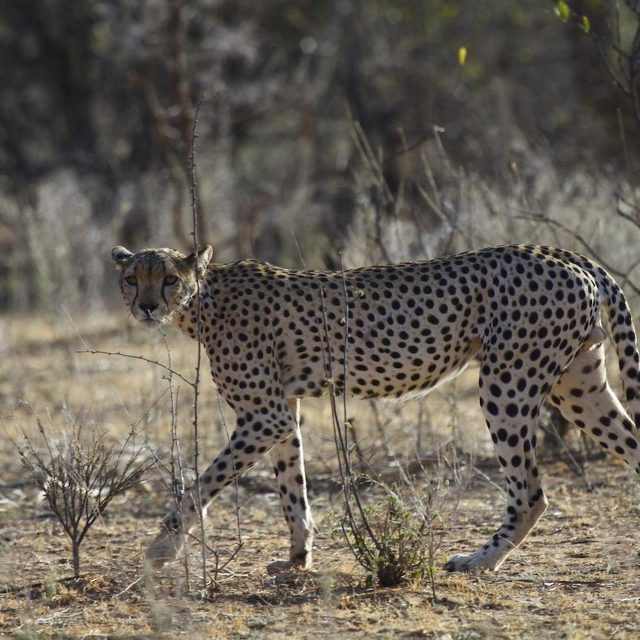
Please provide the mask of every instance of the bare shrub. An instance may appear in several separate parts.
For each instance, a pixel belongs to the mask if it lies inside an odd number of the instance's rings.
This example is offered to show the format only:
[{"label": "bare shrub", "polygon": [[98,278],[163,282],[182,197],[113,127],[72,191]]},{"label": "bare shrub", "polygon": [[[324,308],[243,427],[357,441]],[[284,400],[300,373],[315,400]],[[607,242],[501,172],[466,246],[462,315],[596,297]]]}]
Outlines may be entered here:
[{"label": "bare shrub", "polygon": [[100,518],[111,501],[140,482],[145,474],[155,463],[154,458],[148,453],[144,444],[137,442],[137,434],[132,430],[120,446],[110,444],[105,434],[94,430],[86,434],[81,421],[74,425],[71,431],[58,440],[53,438],[38,418],[37,423],[41,442],[36,444],[24,431],[22,441],[16,444],[22,462],[37,485],[42,491],[49,506],[63,528],[71,543],[74,577],[80,578],[80,546],[93,524]]}]

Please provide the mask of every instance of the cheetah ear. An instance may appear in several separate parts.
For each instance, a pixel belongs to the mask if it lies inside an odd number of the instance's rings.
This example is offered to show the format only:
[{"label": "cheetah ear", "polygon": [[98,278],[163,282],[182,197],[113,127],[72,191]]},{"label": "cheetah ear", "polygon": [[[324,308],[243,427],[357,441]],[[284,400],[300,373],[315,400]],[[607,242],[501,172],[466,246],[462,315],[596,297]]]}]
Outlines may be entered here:
[{"label": "cheetah ear", "polygon": [[198,276],[200,277],[204,274],[213,254],[213,249],[211,245],[207,245],[197,253],[193,253],[186,257],[186,261],[192,268],[196,267]]},{"label": "cheetah ear", "polygon": [[120,266],[124,265],[134,254],[122,246],[116,246],[112,248],[111,253],[112,258],[117,265]]}]

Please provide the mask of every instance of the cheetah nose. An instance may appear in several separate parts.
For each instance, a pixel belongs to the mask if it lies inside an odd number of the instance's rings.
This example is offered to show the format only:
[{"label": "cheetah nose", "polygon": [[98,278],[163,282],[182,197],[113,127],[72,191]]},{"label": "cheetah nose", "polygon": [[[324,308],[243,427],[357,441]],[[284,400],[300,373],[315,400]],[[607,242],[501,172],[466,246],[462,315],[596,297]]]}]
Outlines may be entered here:
[{"label": "cheetah nose", "polygon": [[152,312],[159,307],[157,303],[145,303],[141,302],[138,306],[148,317],[151,317]]}]

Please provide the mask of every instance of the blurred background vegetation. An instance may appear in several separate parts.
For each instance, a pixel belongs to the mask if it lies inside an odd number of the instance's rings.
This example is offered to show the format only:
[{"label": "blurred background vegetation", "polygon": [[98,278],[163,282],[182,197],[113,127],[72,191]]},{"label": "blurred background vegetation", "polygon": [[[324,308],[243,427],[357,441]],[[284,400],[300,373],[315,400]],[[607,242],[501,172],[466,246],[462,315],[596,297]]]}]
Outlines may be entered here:
[{"label": "blurred background vegetation", "polygon": [[199,119],[197,155],[201,237],[215,246],[218,261],[250,256],[294,267],[337,268],[343,251],[345,265],[429,257],[465,248],[510,241],[548,241],[598,256],[636,291],[640,209],[639,4],[636,0],[569,0],[565,3],[530,0],[264,0],[25,0],[0,3],[0,302],[5,310],[33,309],[58,313],[60,301],[75,309],[99,308],[117,292],[108,255],[112,244],[123,243],[134,249],[157,245],[188,249],[191,244],[188,160],[196,103],[204,95]]}]

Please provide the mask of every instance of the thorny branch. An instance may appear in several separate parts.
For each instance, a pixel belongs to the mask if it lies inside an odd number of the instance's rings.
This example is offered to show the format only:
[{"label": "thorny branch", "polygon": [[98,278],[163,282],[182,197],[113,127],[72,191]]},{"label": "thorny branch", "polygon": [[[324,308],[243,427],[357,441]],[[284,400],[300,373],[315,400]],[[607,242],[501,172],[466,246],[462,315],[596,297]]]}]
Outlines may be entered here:
[{"label": "thorny branch", "polygon": [[[200,481],[199,464],[199,401],[202,348],[201,340],[202,336],[201,300],[200,291],[200,275],[196,267],[196,291],[195,300],[197,343],[197,355],[195,373],[195,379],[192,386],[194,394],[193,405],[194,460],[195,487],[200,534],[203,542],[201,546],[201,555],[203,590],[206,590],[207,584],[206,558],[204,519]],[[196,256],[199,250],[198,201],[197,182],[196,150],[198,119],[204,96],[201,96],[195,108],[191,137],[189,161],[189,169],[191,200],[193,239],[193,249]]]},{"label": "thorny branch", "polygon": [[169,366],[163,364],[155,360],[147,358],[143,356],[132,354],[124,353],[117,351],[116,352],[90,349],[77,350],[77,353],[86,353],[96,355],[118,356],[128,358],[140,360],[159,367],[167,371],[171,375],[177,377],[190,386],[194,386],[194,383],[178,372],[173,369]]}]

